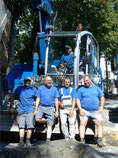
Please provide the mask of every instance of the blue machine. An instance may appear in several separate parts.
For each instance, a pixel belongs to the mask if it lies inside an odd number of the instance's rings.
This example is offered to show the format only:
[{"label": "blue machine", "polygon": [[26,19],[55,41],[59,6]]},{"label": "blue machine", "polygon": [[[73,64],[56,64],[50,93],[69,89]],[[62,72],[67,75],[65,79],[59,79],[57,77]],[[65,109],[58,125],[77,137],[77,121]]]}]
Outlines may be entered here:
[{"label": "blue machine", "polygon": [[[60,73],[59,66],[61,57],[63,53],[64,48],[66,44],[70,44],[73,48],[74,52],[74,57],[73,59],[74,65],[72,74],[66,74],[66,72],[64,72],[64,74],[67,78],[67,76],[71,78],[72,82],[72,86],[76,88],[79,86],[79,78],[83,78],[84,74],[89,74],[91,75],[93,79],[93,83],[97,85],[101,88],[102,88],[102,78],[101,76],[99,80],[99,74],[102,75],[101,71],[99,68],[99,44],[91,33],[87,31],[78,31],[68,32],[70,31],[53,32],[54,24],[53,25],[54,14],[50,3],[54,0],[32,0],[32,8],[39,16],[39,24],[40,32],[37,33],[36,42],[36,51],[33,56],[33,64],[30,65],[26,64],[19,64],[15,65],[15,66],[7,76],[6,79],[8,86],[7,88],[12,90],[16,89],[19,85],[23,85],[23,81],[25,76],[29,76],[32,77],[37,76],[39,70],[43,69],[43,74],[40,75],[49,75],[51,76],[53,80],[53,84],[56,86],[62,86],[62,81],[60,81]],[[84,66],[83,71],[78,65],[79,61],[79,57],[82,55],[88,58],[87,62]],[[92,58],[90,62],[88,59],[90,58]],[[76,45],[75,43],[74,41],[76,41]]]},{"label": "blue machine", "polygon": [[54,15],[50,2],[52,1],[50,0],[32,0],[32,9],[39,14],[39,24],[40,32],[37,33],[37,37],[36,41],[37,45],[36,51],[37,51],[39,55],[40,53],[40,64],[43,64],[45,61],[46,43],[47,44],[45,40],[45,35],[50,33],[53,29],[53,19]]},{"label": "blue machine", "polygon": [[[6,77],[7,84],[4,86],[4,90],[6,91],[3,108],[6,107],[6,110],[9,106],[9,102],[11,93],[19,86],[24,85],[24,78],[27,76],[32,77],[31,81],[32,86],[38,87],[45,82],[43,82],[45,76],[51,76],[53,85],[59,88],[63,86],[65,77],[70,78],[71,82],[71,86],[77,89],[84,84],[83,79],[85,74],[90,74],[93,84],[100,86],[102,89],[102,76],[100,79],[101,69],[99,69],[99,45],[93,34],[88,31],[81,31],[78,27],[78,30],[74,31],[64,31],[54,32],[53,29],[54,14],[50,2],[52,0],[32,0],[32,8],[39,16],[39,24],[40,32],[37,33],[36,42],[36,51],[33,56],[33,64],[16,64]],[[69,65],[66,61],[61,70],[60,65],[62,59],[62,55],[65,54],[65,49],[64,49],[66,45],[71,45],[74,55],[70,60],[73,64],[72,71],[67,71]],[[0,118],[5,118],[7,127],[5,125],[5,132],[6,130],[14,131],[15,128],[17,132],[19,128],[14,127],[16,123],[15,119],[11,119],[8,114],[8,118],[3,112],[3,116]],[[80,67],[80,56],[83,60],[83,65]],[[17,106],[17,100],[14,104],[15,109]],[[53,130],[54,134],[57,130]],[[11,121],[8,127],[9,120]],[[16,119],[16,113],[14,117]],[[39,81],[39,85],[37,84]]]},{"label": "blue machine", "polygon": [[102,71],[100,66],[99,71],[100,78],[98,86],[101,90],[102,88]]}]

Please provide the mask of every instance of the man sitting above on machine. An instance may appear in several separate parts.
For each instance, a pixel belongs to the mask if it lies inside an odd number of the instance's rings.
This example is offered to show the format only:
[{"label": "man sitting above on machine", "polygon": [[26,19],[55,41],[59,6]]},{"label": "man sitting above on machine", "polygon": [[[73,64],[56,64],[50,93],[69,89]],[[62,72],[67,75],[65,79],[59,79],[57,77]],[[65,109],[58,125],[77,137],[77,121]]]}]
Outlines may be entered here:
[{"label": "man sitting above on machine", "polygon": [[[67,72],[71,73],[73,69],[74,60],[75,56],[74,57],[74,52],[72,52],[72,49],[70,45],[65,45],[65,47],[66,53],[62,55],[61,60],[60,67],[62,72],[63,72],[63,68],[67,67],[65,68],[67,68]],[[81,57],[80,58],[79,66],[81,66],[83,63],[83,61]]]},{"label": "man sitting above on machine", "polygon": [[62,55],[61,60],[60,67],[63,73],[63,68],[66,67],[68,72],[71,72],[73,69],[73,62],[74,52],[73,54],[72,49],[70,45],[65,45],[65,47],[66,53]]}]

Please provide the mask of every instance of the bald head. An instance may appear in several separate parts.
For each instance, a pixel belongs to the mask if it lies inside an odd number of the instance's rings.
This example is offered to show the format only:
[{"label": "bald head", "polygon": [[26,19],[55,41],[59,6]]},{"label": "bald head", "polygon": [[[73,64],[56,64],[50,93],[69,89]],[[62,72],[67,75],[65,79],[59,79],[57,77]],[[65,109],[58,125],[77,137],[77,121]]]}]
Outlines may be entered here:
[{"label": "bald head", "polygon": [[51,86],[52,82],[52,78],[50,76],[46,76],[45,79],[45,83],[47,86]]}]

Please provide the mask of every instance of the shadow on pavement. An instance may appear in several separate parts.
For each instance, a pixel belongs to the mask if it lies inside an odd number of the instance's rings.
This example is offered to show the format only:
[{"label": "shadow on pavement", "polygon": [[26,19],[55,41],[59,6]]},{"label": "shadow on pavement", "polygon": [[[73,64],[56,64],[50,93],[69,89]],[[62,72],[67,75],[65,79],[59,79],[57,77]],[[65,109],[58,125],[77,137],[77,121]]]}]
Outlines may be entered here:
[{"label": "shadow on pavement", "polygon": [[112,108],[110,109],[109,107],[109,121],[113,122],[114,123],[118,123],[118,108]]}]

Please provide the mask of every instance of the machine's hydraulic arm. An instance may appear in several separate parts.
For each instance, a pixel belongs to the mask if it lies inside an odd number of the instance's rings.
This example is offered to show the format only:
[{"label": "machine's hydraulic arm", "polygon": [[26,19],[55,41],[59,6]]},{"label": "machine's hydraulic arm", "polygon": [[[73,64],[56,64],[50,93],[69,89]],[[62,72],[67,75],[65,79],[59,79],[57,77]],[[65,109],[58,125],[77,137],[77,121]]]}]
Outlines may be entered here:
[{"label": "machine's hydraulic arm", "polygon": [[54,15],[51,4],[51,1],[54,1],[52,0],[32,0],[32,7],[33,11],[35,11],[39,16],[39,30],[41,30],[37,33],[36,42],[36,51],[39,55],[40,56],[39,59],[40,59],[39,63],[40,63],[39,67],[42,67],[40,66],[44,65],[45,61],[45,56],[46,48],[47,44],[45,38],[46,40],[46,34],[50,34],[53,30],[54,27],[52,26],[54,25],[53,22]]},{"label": "machine's hydraulic arm", "polygon": [[50,30],[52,29],[52,24],[53,26],[52,22],[54,15],[50,2],[52,1],[50,0],[32,0],[32,9],[39,14],[39,18],[40,32],[44,32],[46,33]]}]

